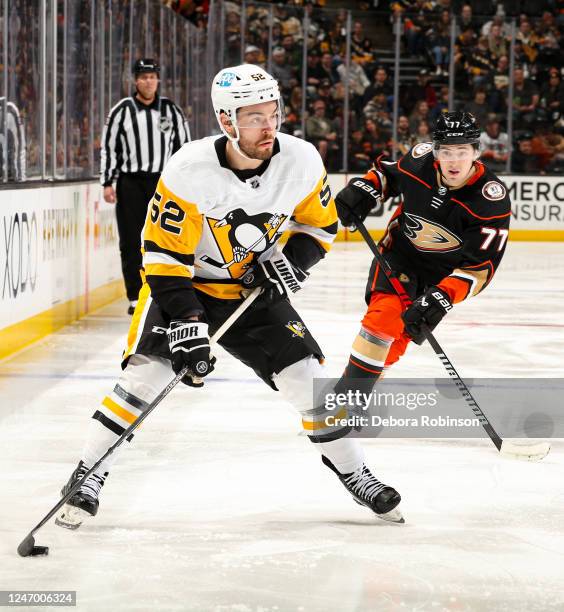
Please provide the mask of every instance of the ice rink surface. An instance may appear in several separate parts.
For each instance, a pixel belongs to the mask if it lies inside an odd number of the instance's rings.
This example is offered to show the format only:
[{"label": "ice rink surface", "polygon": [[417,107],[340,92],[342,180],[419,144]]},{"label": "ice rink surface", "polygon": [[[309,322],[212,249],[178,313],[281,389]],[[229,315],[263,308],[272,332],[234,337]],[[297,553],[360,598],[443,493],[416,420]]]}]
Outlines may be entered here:
[{"label": "ice rink surface", "polygon": [[[378,477],[400,490],[406,525],[385,524],[354,503],[301,432],[299,416],[249,370],[219,350],[217,368],[202,391],[178,386],[141,428],[132,446],[124,451],[103,488],[99,515],[74,533],[49,524],[37,536],[37,544],[51,546],[49,557],[20,559],[15,553],[18,543],[58,499],[58,493],[78,461],[89,418],[118,373],[120,356],[128,323],[123,302],[112,304],[0,364],[1,409],[0,414],[0,590],[76,589],[79,610],[110,611],[126,610],[383,612],[399,610],[541,612],[564,609],[564,442],[554,442],[551,454],[539,464],[500,458],[489,440],[364,440],[367,462]],[[455,307],[437,331],[437,337],[463,377],[564,377],[564,245],[512,243],[492,285],[480,296]],[[363,312],[363,289],[370,259],[366,245],[341,243],[314,271],[306,289],[295,298],[296,306],[325,351],[329,375],[340,375]],[[396,377],[443,377],[441,363],[428,346],[412,347],[389,375]]]}]

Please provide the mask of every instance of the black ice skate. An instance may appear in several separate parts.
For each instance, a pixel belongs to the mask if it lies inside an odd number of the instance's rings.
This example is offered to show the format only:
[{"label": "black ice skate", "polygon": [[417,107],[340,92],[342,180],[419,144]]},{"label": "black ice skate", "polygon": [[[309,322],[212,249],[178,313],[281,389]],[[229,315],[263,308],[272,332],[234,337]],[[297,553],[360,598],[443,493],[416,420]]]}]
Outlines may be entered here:
[{"label": "black ice skate", "polygon": [[[95,474],[91,474],[87,479],[75,492],[63,507],[55,522],[59,526],[69,529],[77,529],[82,523],[85,518],[92,517],[97,514],[99,505],[98,497],[107,475],[101,477]],[[61,490],[61,496],[65,496],[68,492],[77,481],[82,479],[88,469],[81,460],[76,469],[72,474],[68,482]]]},{"label": "black ice skate", "polygon": [[327,457],[322,455],[322,462],[335,473],[356,502],[371,509],[379,518],[390,522],[399,523],[405,523],[404,519],[401,513],[397,507],[401,500],[401,496],[395,489],[382,483],[376,478],[372,474],[368,468],[364,464],[354,472],[349,474],[341,474]]}]

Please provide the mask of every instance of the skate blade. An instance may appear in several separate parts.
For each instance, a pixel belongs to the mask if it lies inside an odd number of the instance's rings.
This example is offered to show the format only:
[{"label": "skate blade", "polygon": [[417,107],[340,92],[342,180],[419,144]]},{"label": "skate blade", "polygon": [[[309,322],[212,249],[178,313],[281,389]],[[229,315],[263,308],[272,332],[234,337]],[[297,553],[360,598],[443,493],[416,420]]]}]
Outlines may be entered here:
[{"label": "skate blade", "polygon": [[398,508],[395,508],[390,511],[386,513],[376,515],[378,518],[388,522],[403,524],[405,523],[405,521],[402,514]]},{"label": "skate blade", "polygon": [[75,530],[80,527],[85,519],[90,517],[90,514],[79,508],[66,504],[60,514],[55,520],[55,524],[61,527],[71,530]]}]

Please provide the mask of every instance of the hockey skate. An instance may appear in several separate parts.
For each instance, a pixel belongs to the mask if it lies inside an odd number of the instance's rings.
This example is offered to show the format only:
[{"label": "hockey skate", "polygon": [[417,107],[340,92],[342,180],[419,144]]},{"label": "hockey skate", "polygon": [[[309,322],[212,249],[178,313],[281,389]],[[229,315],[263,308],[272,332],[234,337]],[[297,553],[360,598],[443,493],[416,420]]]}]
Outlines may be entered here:
[{"label": "hockey skate", "polygon": [[401,500],[401,496],[395,489],[382,483],[376,478],[364,464],[354,472],[347,474],[341,474],[327,457],[322,454],[322,461],[328,467],[337,475],[344,486],[358,504],[365,506],[371,509],[379,518],[389,522],[398,523],[404,523],[405,521],[401,513],[397,507]]},{"label": "hockey skate", "polygon": [[[93,473],[75,492],[63,507],[55,522],[59,526],[73,530],[78,528],[86,518],[95,516],[98,512],[99,502],[98,497],[105,480],[105,476],[101,477]],[[65,486],[61,489],[61,496],[65,496],[68,492],[77,481],[82,479],[88,469],[81,460]]]}]

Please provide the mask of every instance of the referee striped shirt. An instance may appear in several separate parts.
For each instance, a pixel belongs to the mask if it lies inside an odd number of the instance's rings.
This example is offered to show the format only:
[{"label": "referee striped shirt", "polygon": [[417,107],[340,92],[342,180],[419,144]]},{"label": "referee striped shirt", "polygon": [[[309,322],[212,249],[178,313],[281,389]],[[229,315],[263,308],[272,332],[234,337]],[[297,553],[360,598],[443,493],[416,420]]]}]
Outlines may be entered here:
[{"label": "referee striped shirt", "polygon": [[5,172],[9,181],[24,181],[26,178],[26,153],[25,134],[24,129],[17,106],[11,102],[7,102],[5,97],[0,97],[0,181],[3,181]]},{"label": "referee striped shirt", "polygon": [[103,132],[101,148],[101,162],[100,179],[103,186],[111,185],[119,173],[160,173],[168,160],[183,144],[190,141],[190,135],[188,123],[182,110],[168,98],[157,95],[151,105],[144,105],[134,97],[124,98],[111,109]]}]

